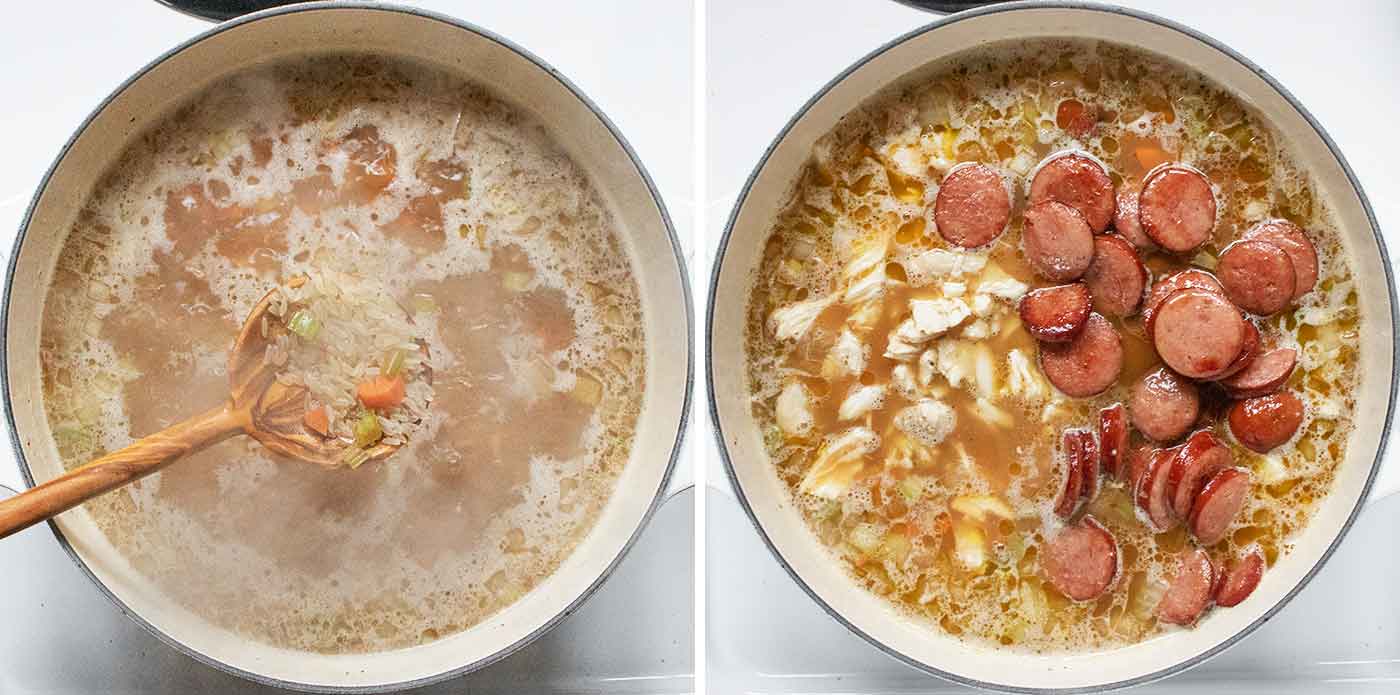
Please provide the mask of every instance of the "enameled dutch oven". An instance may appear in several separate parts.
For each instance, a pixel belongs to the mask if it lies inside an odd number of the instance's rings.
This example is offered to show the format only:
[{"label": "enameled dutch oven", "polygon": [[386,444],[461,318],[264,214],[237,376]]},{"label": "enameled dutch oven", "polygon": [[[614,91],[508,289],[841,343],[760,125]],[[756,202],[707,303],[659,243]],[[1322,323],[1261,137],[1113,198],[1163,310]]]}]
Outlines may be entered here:
[{"label": "enameled dutch oven", "polygon": [[[721,244],[713,274],[709,306],[707,366],[713,419],[735,491],[763,538],[784,568],[829,614],[879,648],[917,668],[971,686],[1015,692],[1092,691],[1139,684],[1180,672],[1226,649],[1265,622],[1307,584],[1338,545],[1368,496],[1387,435],[1396,389],[1395,292],[1385,246],[1364,193],[1335,145],[1303,107],[1266,73],[1224,45],[1189,28],[1147,14],[1099,4],[1016,2],[955,14],[896,39],[858,61],[826,85],[799,110],[768,149],[740,195]],[[1028,40],[1047,37],[1069,37],[1127,44],[1171,59],[1209,77],[1260,112],[1291,145],[1334,210],[1347,251],[1355,262],[1355,278],[1363,324],[1360,333],[1363,377],[1356,394],[1355,427],[1330,495],[1322,501],[1308,527],[1296,536],[1294,548],[1270,569],[1249,601],[1230,609],[1212,612],[1193,629],[1176,631],[1110,652],[1038,655],[968,643],[911,619],[853,581],[805,525],[766,454],[759,429],[751,413],[745,369],[745,309],[752,276],[760,264],[769,227],[786,201],[815,141],[870,96],[921,67],[990,42]]]},{"label": "enameled dutch oven", "polygon": [[262,683],[308,690],[344,692],[393,689],[437,681],[488,665],[533,640],[569,614],[607,578],[659,504],[679,450],[692,384],[692,321],[687,281],[679,245],[657,190],[621,134],[587,97],[549,65],[503,38],[459,20],[419,10],[367,3],[328,2],[297,5],[249,15],[220,25],[170,51],[136,73],[93,112],[65,146],[41,184],[25,218],[9,265],[3,318],[4,384],[11,432],[25,480],[31,487],[62,472],[42,409],[39,340],[43,301],[64,236],[98,177],[132,139],[175,107],[226,75],[260,63],[320,53],[365,53],[422,62],[460,75],[532,114],[588,174],[613,214],[633,263],[642,298],[647,338],[646,386],[632,454],[595,526],[554,573],[511,606],[470,629],[418,647],[366,654],[324,655],[272,647],[219,628],[163,598],[117,554],[81,507],[52,521],[53,532],[83,570],[127,614],[167,642],[203,662]]}]

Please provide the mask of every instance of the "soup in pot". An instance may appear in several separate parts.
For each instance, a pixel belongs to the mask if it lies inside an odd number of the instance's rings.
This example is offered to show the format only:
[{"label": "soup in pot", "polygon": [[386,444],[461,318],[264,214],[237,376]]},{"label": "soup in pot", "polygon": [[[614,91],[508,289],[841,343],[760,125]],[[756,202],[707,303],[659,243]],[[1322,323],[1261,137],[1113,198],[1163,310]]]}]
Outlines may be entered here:
[{"label": "soup in pot", "polygon": [[[646,376],[641,306],[629,256],[603,200],[584,172],[532,118],[472,84],[426,66],[344,55],[245,70],[212,86],[134,140],[87,200],[58,257],[41,329],[44,403],[58,453],[70,468],[215,406],[228,397],[227,352],[245,315],[271,289],[283,287],[277,318],[289,332],[283,377],[311,387],[307,430],[345,442],[351,457],[331,468],[278,457],[245,436],[227,440],[85,507],[117,551],[160,593],[207,620],[269,644],[333,654],[412,646],[471,627],[509,605],[552,573],[589,531],[628,458]],[[378,443],[399,447],[386,459],[357,455]]]},{"label": "soup in pot", "polygon": [[747,365],[753,408],[774,467],[812,531],[859,584],[938,630],[970,640],[1038,651],[1097,649],[1138,642],[1245,601],[1327,494],[1350,433],[1358,359],[1358,309],[1349,260],[1325,201],[1278,134],[1252,109],[1199,74],[1127,47],[1077,40],[992,45],[928,68],[869,100],[818,141],[768,239],[748,305]]}]

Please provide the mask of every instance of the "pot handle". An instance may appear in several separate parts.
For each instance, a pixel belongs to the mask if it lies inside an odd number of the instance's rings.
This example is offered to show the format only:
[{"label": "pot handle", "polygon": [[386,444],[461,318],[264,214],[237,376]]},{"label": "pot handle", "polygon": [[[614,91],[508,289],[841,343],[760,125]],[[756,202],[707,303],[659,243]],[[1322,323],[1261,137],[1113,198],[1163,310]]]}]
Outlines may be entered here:
[{"label": "pot handle", "polygon": [[1011,0],[894,0],[900,4],[917,9],[939,14],[949,14],[961,11],[1009,1]]},{"label": "pot handle", "polygon": [[275,7],[293,4],[306,0],[155,0],[161,4],[187,15],[213,22],[222,22],[243,15]]}]

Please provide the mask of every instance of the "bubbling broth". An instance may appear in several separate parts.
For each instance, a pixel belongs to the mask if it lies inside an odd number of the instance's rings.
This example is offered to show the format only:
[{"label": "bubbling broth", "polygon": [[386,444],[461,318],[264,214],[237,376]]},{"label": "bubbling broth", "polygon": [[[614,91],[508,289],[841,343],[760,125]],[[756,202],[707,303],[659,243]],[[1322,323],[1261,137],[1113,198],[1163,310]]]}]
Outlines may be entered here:
[{"label": "bubbling broth", "polygon": [[[1174,591],[1182,551],[1200,545],[1219,572],[1256,550],[1268,566],[1277,561],[1327,492],[1349,438],[1356,380],[1358,310],[1349,261],[1325,203],[1279,137],[1257,113],[1199,75],[1126,47],[1078,40],[991,45],[929,68],[874,97],[820,139],[773,226],[750,294],[746,350],[753,409],[773,465],[811,529],[860,584],[938,630],[966,639],[1034,651],[1083,651],[1139,642],[1169,629],[1161,599]],[[1038,163],[1060,150],[1076,150],[1099,162],[1116,190],[1136,192],[1159,164],[1182,161],[1210,180],[1219,209],[1210,236],[1186,253],[1134,249],[1157,281],[1188,268],[1215,272],[1228,245],[1262,220],[1279,217],[1306,230],[1321,268],[1314,286],[1276,314],[1255,318],[1264,346],[1296,349],[1299,362],[1284,388],[1300,398],[1306,414],[1294,437],[1263,454],[1227,434],[1227,399],[1215,382],[1202,381],[1199,427],[1212,430],[1254,486],[1220,541],[1208,545],[1181,526],[1154,532],[1137,507],[1136,487],[1105,476],[1083,503],[1069,502],[1075,519],[1091,516],[1116,540],[1116,556],[1100,556],[1115,579],[1089,600],[1073,600],[1046,580],[1048,541],[1084,524],[1054,510],[1069,478],[1061,440],[1068,430],[1098,430],[1100,409],[1130,401],[1133,385],[1160,362],[1152,340],[1136,312],[1102,322],[1121,342],[1121,364],[1113,384],[1077,399],[1052,386],[1037,359],[1045,348],[1027,331],[1017,304],[1032,288],[1053,285],[1026,260],[1023,217]],[[955,166],[979,163],[1004,176],[1010,207],[1004,234],[963,249],[947,239],[986,221],[979,214],[963,214],[961,229],[940,229],[934,204]],[[970,209],[1001,192],[992,183],[948,204]],[[1152,447],[1136,429],[1129,440],[1134,451]],[[1078,558],[1065,573],[1093,572]]]},{"label": "bubbling broth", "polygon": [[360,57],[334,56],[243,71],[209,88],[132,143],[86,202],[57,260],[45,307],[41,350],[46,411],[59,454],[70,469],[226,400],[226,356],[243,317],[264,294],[293,277],[329,272],[381,282],[427,342],[433,397],[417,430],[388,460],[333,470],[274,456],[246,437],[227,440],[135,484],[87,503],[86,509],[123,557],[163,593],[200,616],[268,644],[325,652],[361,652],[414,645],[471,627],[513,602],[549,575],[590,529],[628,456],[644,385],[644,334],[638,289],[613,220],[587,177],[532,119],[480,89],[427,66]]}]

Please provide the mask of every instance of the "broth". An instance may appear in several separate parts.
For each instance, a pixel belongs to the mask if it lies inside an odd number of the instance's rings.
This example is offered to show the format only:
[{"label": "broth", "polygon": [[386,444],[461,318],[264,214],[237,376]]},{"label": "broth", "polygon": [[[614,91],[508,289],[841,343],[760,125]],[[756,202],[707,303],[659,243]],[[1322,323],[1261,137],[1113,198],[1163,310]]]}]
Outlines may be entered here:
[{"label": "broth", "polygon": [[[928,68],[871,99],[820,139],[771,232],[748,304],[747,357],[754,412],[774,466],[810,527],[859,583],[938,630],[968,639],[1034,651],[1087,650],[1137,642],[1166,630],[1153,612],[1189,536],[1181,529],[1155,535],[1138,519],[1126,488],[1108,481],[1087,509],[1116,536],[1121,572],[1112,589],[1094,602],[1072,603],[1041,578],[1037,553],[1063,523],[1050,511],[1064,471],[1058,443],[1066,428],[1096,427],[1098,409],[1127,399],[1129,386],[1159,361],[1138,317],[1112,320],[1124,343],[1124,367],[1115,386],[1093,398],[1072,399],[1052,388],[1036,364],[1037,346],[1016,315],[1016,300],[1029,288],[1051,284],[1035,277],[1020,251],[1021,219],[1032,169],[1047,155],[1061,149],[1083,149],[1106,164],[1115,186],[1136,186],[1158,162],[1185,161],[1209,176],[1221,207],[1213,237],[1191,257],[1143,254],[1154,279],[1186,266],[1214,269],[1219,252],[1256,220],[1282,216],[1306,228],[1321,256],[1321,279],[1297,305],[1259,323],[1267,344],[1299,347],[1300,363],[1288,384],[1308,406],[1300,437],[1264,456],[1228,440],[1237,464],[1253,471],[1256,488],[1224,541],[1209,549],[1218,564],[1256,543],[1273,564],[1328,490],[1348,438],[1356,377],[1358,309],[1349,264],[1325,203],[1274,131],[1253,111],[1199,75],[1126,47],[1081,41],[1038,41],[1023,45],[997,44]],[[1013,177],[1010,229],[985,250],[950,248],[935,230],[932,206],[942,175],[962,161],[991,164]],[[950,298],[969,304],[972,315],[908,362],[886,356],[892,331],[909,315],[910,300]],[[949,406],[957,424],[940,444],[924,446],[895,425],[896,413],[927,397]],[[1086,107],[1100,110],[1092,136],[1079,140],[1066,130]],[[810,407],[809,417],[780,426],[783,392]],[[860,388],[885,386],[882,396],[842,416],[841,406]],[[1206,424],[1225,437],[1220,403],[1206,399]],[[813,463],[838,461],[842,447],[855,454],[816,473]]]},{"label": "broth", "polygon": [[87,201],[61,252],[46,301],[42,337],[45,406],[58,451],[69,468],[212,407],[227,397],[226,353],[244,316],[262,295],[288,278],[325,269],[382,282],[427,336],[435,395],[426,419],[404,448],[385,461],[337,471],[272,456],[246,436],[225,441],[137,483],[85,505],[120,554],[161,592],[202,617],[268,644],[325,652],[360,652],[415,645],[468,628],[512,603],[550,574],[590,529],[629,453],[644,383],[644,333],[637,285],[613,220],[587,177],[532,119],[474,86],[425,66],[343,55],[247,70],[214,85],[133,142]]}]

